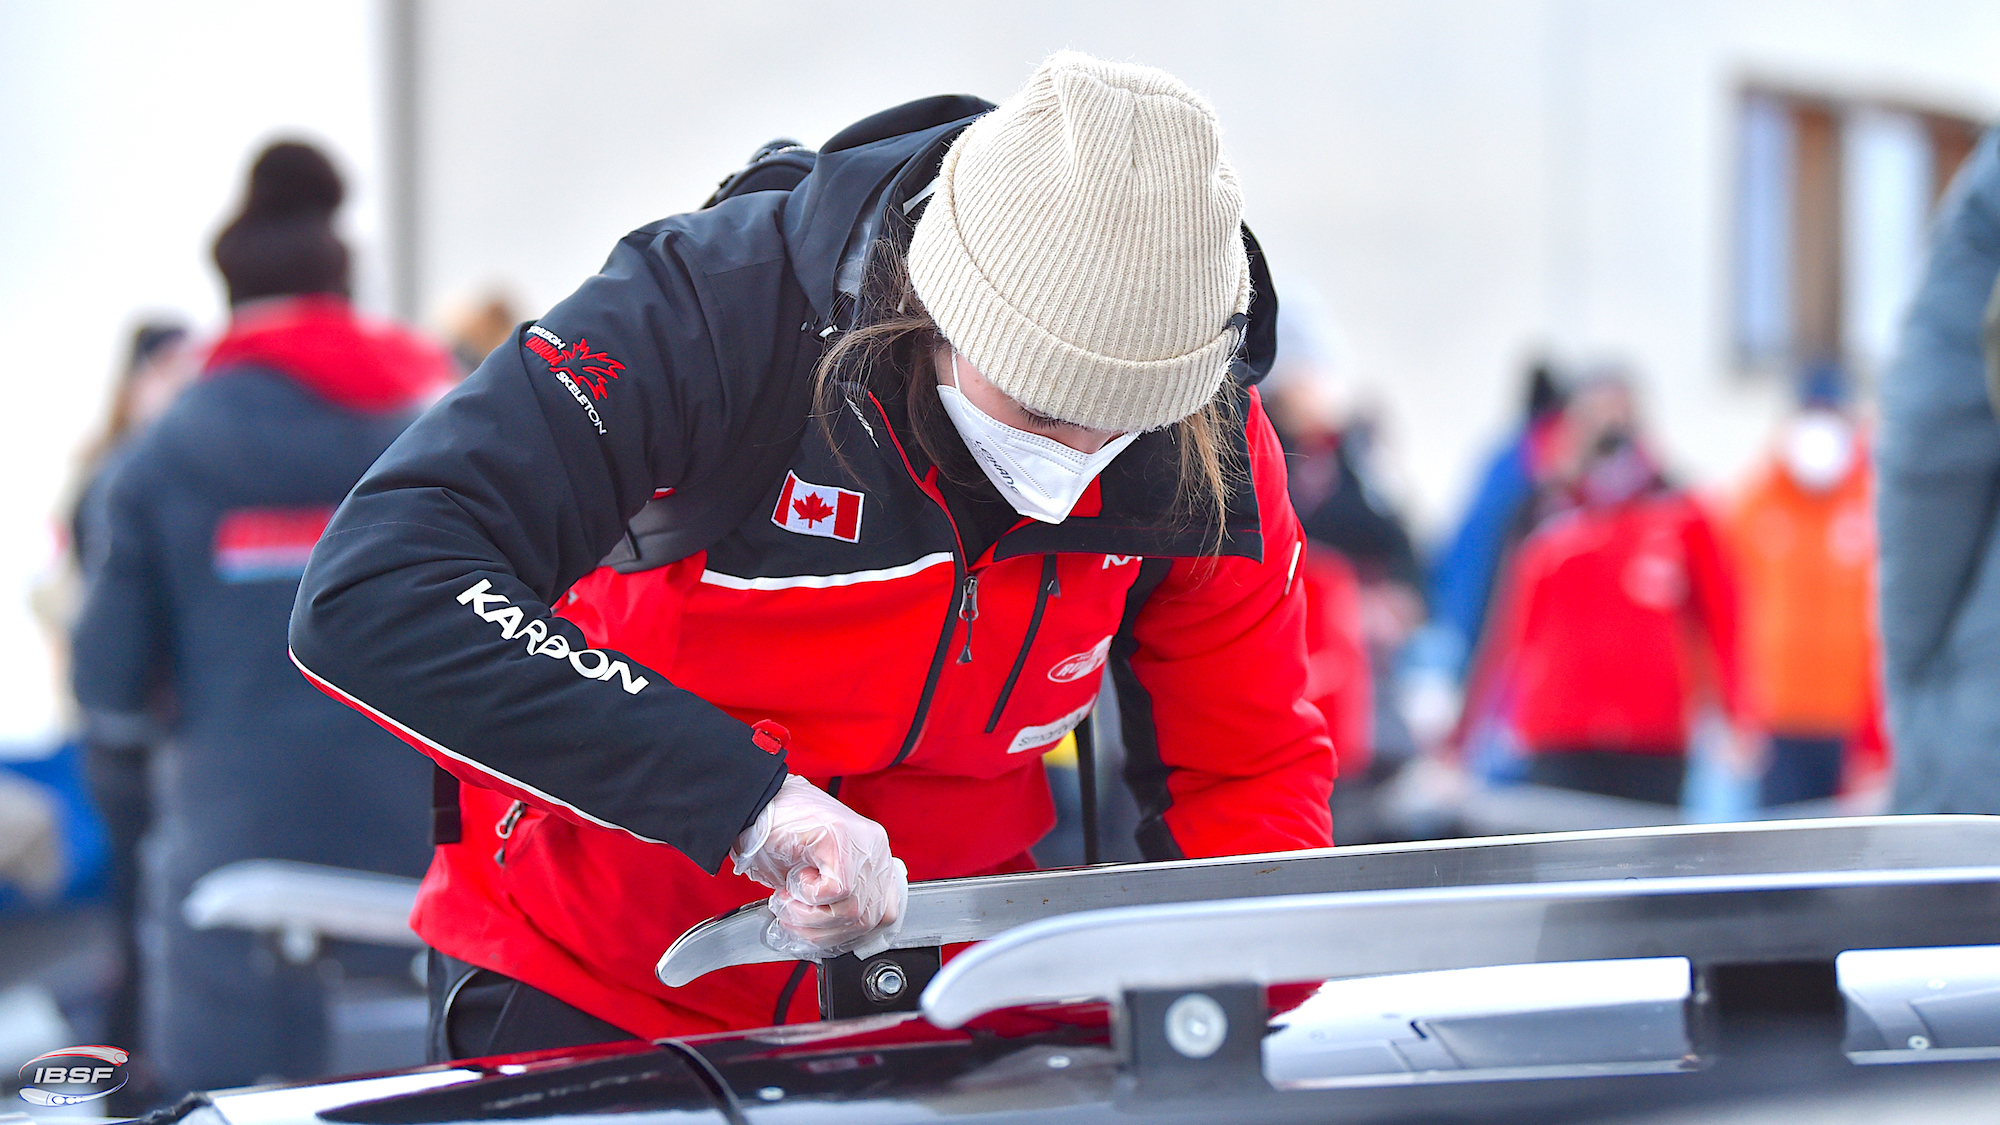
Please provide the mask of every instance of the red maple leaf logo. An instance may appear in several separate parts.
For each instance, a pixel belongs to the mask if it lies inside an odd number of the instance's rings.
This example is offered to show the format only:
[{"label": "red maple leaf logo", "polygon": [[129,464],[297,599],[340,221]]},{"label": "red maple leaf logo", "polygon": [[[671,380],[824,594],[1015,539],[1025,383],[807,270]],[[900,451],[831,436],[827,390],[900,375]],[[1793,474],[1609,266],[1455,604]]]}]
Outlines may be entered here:
[{"label": "red maple leaf logo", "polygon": [[810,526],[834,514],[834,509],[828,506],[818,493],[808,493],[805,497],[793,500],[793,508]]},{"label": "red maple leaf logo", "polygon": [[568,374],[574,381],[588,389],[594,399],[603,399],[608,393],[607,380],[618,378],[618,373],[624,369],[624,365],[603,352],[592,352],[586,339],[579,338],[575,343],[561,350],[550,348],[544,356],[551,368]]}]

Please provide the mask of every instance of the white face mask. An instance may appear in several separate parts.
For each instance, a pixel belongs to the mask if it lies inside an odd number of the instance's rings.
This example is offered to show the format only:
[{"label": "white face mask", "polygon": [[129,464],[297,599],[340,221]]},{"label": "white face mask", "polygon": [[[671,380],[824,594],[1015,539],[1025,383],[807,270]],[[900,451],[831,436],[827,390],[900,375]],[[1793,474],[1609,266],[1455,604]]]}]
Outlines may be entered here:
[{"label": "white face mask", "polygon": [[[1111,440],[1096,453],[1086,454],[1053,439],[1007,425],[981,411],[956,386],[939,381],[938,390],[944,408],[978,465],[1002,496],[1021,515],[1047,523],[1060,523],[1067,517],[1088,486],[1115,457],[1135,440],[1138,434],[1126,434]],[[951,359],[954,383],[959,356],[953,351]]]},{"label": "white face mask", "polygon": [[1792,479],[1803,488],[1812,492],[1828,492],[1845,480],[1857,454],[1852,424],[1840,415],[1825,410],[1809,410],[1796,417],[1787,428],[1782,449],[1783,462]]}]

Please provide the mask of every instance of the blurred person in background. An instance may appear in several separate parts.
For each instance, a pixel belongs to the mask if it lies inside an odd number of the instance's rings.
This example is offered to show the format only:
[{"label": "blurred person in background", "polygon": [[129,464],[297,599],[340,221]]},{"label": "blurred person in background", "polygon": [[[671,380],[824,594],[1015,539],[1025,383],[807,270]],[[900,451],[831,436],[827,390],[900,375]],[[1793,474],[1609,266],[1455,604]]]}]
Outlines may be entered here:
[{"label": "blurred person in background", "polygon": [[[1567,407],[1554,462],[1562,488],[1550,497],[1555,510],[1523,542],[1503,579],[1495,618],[1479,656],[1467,712],[1505,700],[1504,713],[1527,753],[1526,780],[1539,784],[1661,804],[1679,804],[1700,668],[1713,668],[1726,713],[1741,716],[1736,578],[1707,516],[1691,496],[1665,479],[1643,436],[1629,379],[1620,371],[1606,369],[1579,383]],[[1690,652],[1689,633],[1699,638],[1697,651]]]},{"label": "blurred person in background", "polygon": [[71,549],[80,569],[87,573],[92,564],[91,545],[96,541],[89,523],[101,515],[101,491],[124,453],[172,403],[197,373],[199,359],[184,322],[162,318],[146,320],[133,330],[125,363],[114,385],[111,405],[103,430],[87,444],[79,457],[77,498],[72,506],[69,527]]},{"label": "blurred person in background", "polygon": [[286,621],[310,549],[345,492],[451,373],[445,354],[396,327],[365,322],[348,305],[349,255],[331,224],[345,189],[327,157],[304,143],[279,143],[257,156],[242,206],[213,247],[233,313],[228,331],[209,350],[198,378],[130,448],[103,487],[100,526],[89,532],[89,583],[73,641],[73,682],[92,756],[147,758],[152,816],[141,890],[143,981],[141,1053],[160,1074],[164,1092],[232,1086],[270,1077],[305,1078],[321,1073],[327,1040],[324,977],[318,966],[283,963],[265,939],[232,930],[191,931],[179,910],[195,879],[227,863],[252,858],[290,859],[405,875],[420,875],[427,861],[429,772],[394,739],[301,681],[286,658]]},{"label": "blurred person in background", "polygon": [[1432,561],[1429,582],[1430,622],[1423,633],[1429,664],[1448,669],[1454,681],[1463,676],[1484,631],[1493,594],[1505,561],[1536,523],[1537,499],[1553,478],[1556,446],[1566,397],[1551,362],[1539,359],[1529,367],[1523,421],[1486,464],[1465,515]]},{"label": "blurred person in background", "polygon": [[1872,600],[1875,548],[1870,474],[1862,429],[1847,407],[1845,380],[1836,368],[1815,369],[1802,383],[1799,409],[1782,426],[1773,455],[1758,469],[1728,515],[1725,531],[1741,576],[1743,657],[1752,715],[1767,745],[1758,798],[1764,807],[1831,798],[1840,792],[1850,745],[1870,723],[1876,655]]},{"label": "blurred person in background", "polygon": [[[1456,758],[1473,775],[1489,782],[1516,782],[1523,767],[1518,742],[1504,718],[1507,702],[1493,693],[1480,700],[1468,699],[1463,682],[1487,629],[1494,592],[1507,563],[1535,523],[1552,482],[1566,394],[1551,362],[1539,358],[1528,367],[1523,418],[1479,474],[1470,504],[1455,530],[1430,560],[1428,583],[1430,619],[1411,637],[1403,667],[1404,709],[1414,745],[1425,754],[1426,769],[1410,780],[1427,775],[1442,793],[1453,791],[1465,781],[1457,767],[1435,770]],[[1440,822],[1410,825],[1405,831],[1424,836],[1450,831]]]},{"label": "blurred person in background", "polygon": [[1403,517],[1375,483],[1375,422],[1343,401],[1344,340],[1315,292],[1301,283],[1287,282],[1287,303],[1279,316],[1277,358],[1261,389],[1274,428],[1287,454],[1290,494],[1308,541],[1298,574],[1307,596],[1308,698],[1326,717],[1335,745],[1341,782],[1335,789],[1335,833],[1343,843],[1371,842],[1380,834],[1372,809],[1379,782],[1412,753],[1396,687],[1397,655],[1424,615],[1420,565]]},{"label": "blurred person in background", "polygon": [[[65,579],[73,588],[59,619],[64,650],[83,587],[100,564],[110,536],[104,529],[106,487],[136,442],[166,410],[196,373],[199,361],[185,325],[177,320],[151,319],[134,329],[127,359],[115,383],[105,429],[88,443],[79,459],[79,485],[68,523],[73,567]],[[107,830],[109,853],[109,893],[120,974],[106,1007],[104,1037],[109,1043],[128,1045],[138,1043],[141,967],[136,939],[140,840],[151,824],[152,814],[146,771],[151,745],[116,745],[87,739],[82,748],[89,791]],[[150,1092],[150,1060],[136,1060],[134,1089],[114,1108],[119,1111],[135,1110]],[[149,708],[158,718],[166,714],[166,699],[153,699]]]},{"label": "blurred person in background", "polygon": [[502,287],[494,286],[453,307],[443,318],[444,338],[461,375],[468,374],[492,351],[510,339],[514,330],[524,318],[518,313],[515,301]]},{"label": "blurred person in background", "polygon": [[186,326],[178,319],[158,317],[144,320],[133,329],[120,370],[114,378],[105,423],[80,449],[56,536],[64,552],[51,569],[35,581],[30,593],[30,607],[45,631],[60,678],[66,678],[69,637],[82,596],[82,580],[101,555],[102,539],[96,532],[101,525],[104,488],[138,436],[144,433],[195,375],[200,360]]},{"label": "blurred person in background", "polygon": [[1900,813],[2000,813],[2000,535],[1994,515],[2000,504],[2000,430],[1987,380],[2000,381],[2000,362],[1991,328],[1982,343],[1982,320],[1994,303],[2000,267],[2000,130],[1986,132],[1947,190],[1934,226],[1929,260],[1902,329],[1896,357],[1881,379],[1877,470],[1881,633],[1886,701],[1895,760],[1892,811]]},{"label": "blurred person in background", "polygon": [[[74,715],[66,716],[67,737],[52,745],[16,746],[0,763],[0,962],[0,977],[28,981],[21,988],[46,989],[57,1017],[36,1050],[85,1038],[127,1045],[136,1041],[139,970],[134,932],[138,841],[151,819],[142,754],[95,754],[74,735]],[[55,536],[62,551],[29,587],[29,603],[59,682],[67,679],[70,634],[82,596],[84,568],[92,564],[104,488],[123,456],[192,376],[196,364],[185,326],[178,320],[155,316],[137,323],[126,342],[104,425],[82,448]],[[156,1095],[147,1061],[141,1056],[128,1067],[128,1083],[105,1104],[114,1116],[142,1111]],[[5,1031],[34,1038],[27,1028],[8,1026]]]},{"label": "blurred person in background", "polygon": [[[1563,487],[1557,476],[1567,391],[1552,361],[1539,357],[1528,366],[1522,420],[1479,473],[1473,497],[1459,524],[1429,562],[1429,620],[1411,639],[1404,672],[1406,707],[1415,744],[1426,753],[1426,770],[1409,779],[1420,790],[1434,787],[1439,794],[1453,793],[1465,783],[1464,772],[1492,784],[1517,782],[1524,768],[1519,742],[1508,718],[1512,700],[1497,690],[1474,697],[1465,682],[1489,628],[1495,592],[1515,552],[1549,505],[1549,494]],[[1457,833],[1435,820],[1409,830],[1421,836]]]}]

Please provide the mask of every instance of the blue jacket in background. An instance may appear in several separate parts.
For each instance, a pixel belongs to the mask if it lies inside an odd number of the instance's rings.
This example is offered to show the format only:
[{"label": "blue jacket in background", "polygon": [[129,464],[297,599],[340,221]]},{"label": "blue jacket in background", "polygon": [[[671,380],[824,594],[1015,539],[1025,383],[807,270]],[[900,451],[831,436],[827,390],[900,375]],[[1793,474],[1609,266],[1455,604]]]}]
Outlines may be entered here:
[{"label": "blue jacket in background", "polygon": [[1521,512],[1535,493],[1528,462],[1529,427],[1524,426],[1489,460],[1470,508],[1454,533],[1432,561],[1429,596],[1432,632],[1448,650],[1434,658],[1448,662],[1454,677],[1462,677],[1472,651],[1481,634],[1503,558],[1521,518]]},{"label": "blue jacket in background", "polygon": [[152,764],[157,848],[177,884],[238,858],[287,858],[415,875],[427,864],[429,765],[395,738],[309,685],[286,657],[286,630],[299,576],[318,530],[352,485],[410,419],[410,411],[366,413],[342,409],[273,370],[243,367],[208,376],[190,388],[120,464],[98,512],[101,552],[74,637],[74,684],[91,740],[114,745],[164,725],[165,747]]},{"label": "blue jacket in background", "polygon": [[[139,1041],[116,1044],[141,1053],[167,1091],[241,1085],[267,1075],[312,1078],[327,1066],[326,979],[315,966],[286,964],[257,934],[188,928],[180,908],[197,878],[223,865],[244,859],[290,859],[415,877],[429,864],[429,761],[355,711],[317,691],[291,664],[286,650],[289,614],[312,546],[355,481],[404,428],[444,367],[443,355],[393,327],[363,323],[338,297],[301,297],[242,310],[211,356],[209,368],[146,433],[123,451],[88,513],[85,604],[73,634],[72,675],[92,759],[101,800],[107,778],[144,791],[121,795],[151,808],[151,825],[138,852]],[[355,971],[380,971],[383,958],[339,950]],[[389,950],[387,967],[401,973],[408,954]]]}]

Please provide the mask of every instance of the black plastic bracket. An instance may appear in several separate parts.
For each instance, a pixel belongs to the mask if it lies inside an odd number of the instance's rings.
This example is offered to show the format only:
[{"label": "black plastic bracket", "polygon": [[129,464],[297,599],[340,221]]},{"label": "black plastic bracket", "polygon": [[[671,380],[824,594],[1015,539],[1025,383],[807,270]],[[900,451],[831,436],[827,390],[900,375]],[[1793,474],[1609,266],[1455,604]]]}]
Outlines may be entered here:
[{"label": "black plastic bracket", "polygon": [[1125,992],[1117,1011],[1114,1035],[1127,1078],[1120,1093],[1134,1100],[1173,1099],[1227,1093],[1268,1092],[1271,1088],[1262,1071],[1262,1041],[1267,1032],[1269,1012],[1264,988],[1258,984],[1218,984],[1195,989],[1140,990]]},{"label": "black plastic bracket", "polygon": [[941,951],[939,946],[889,950],[863,960],[850,953],[820,962],[818,976],[821,1019],[844,1019],[890,1012],[918,1011],[921,992],[941,968]]},{"label": "black plastic bracket", "polygon": [[1775,1045],[1787,1051],[1841,1057],[1845,1032],[1845,1000],[1839,988],[1836,966],[1830,959],[1787,962],[1707,963],[1696,966],[1691,1032],[1698,1055],[1725,1064],[1742,1057],[1768,1054]]}]

